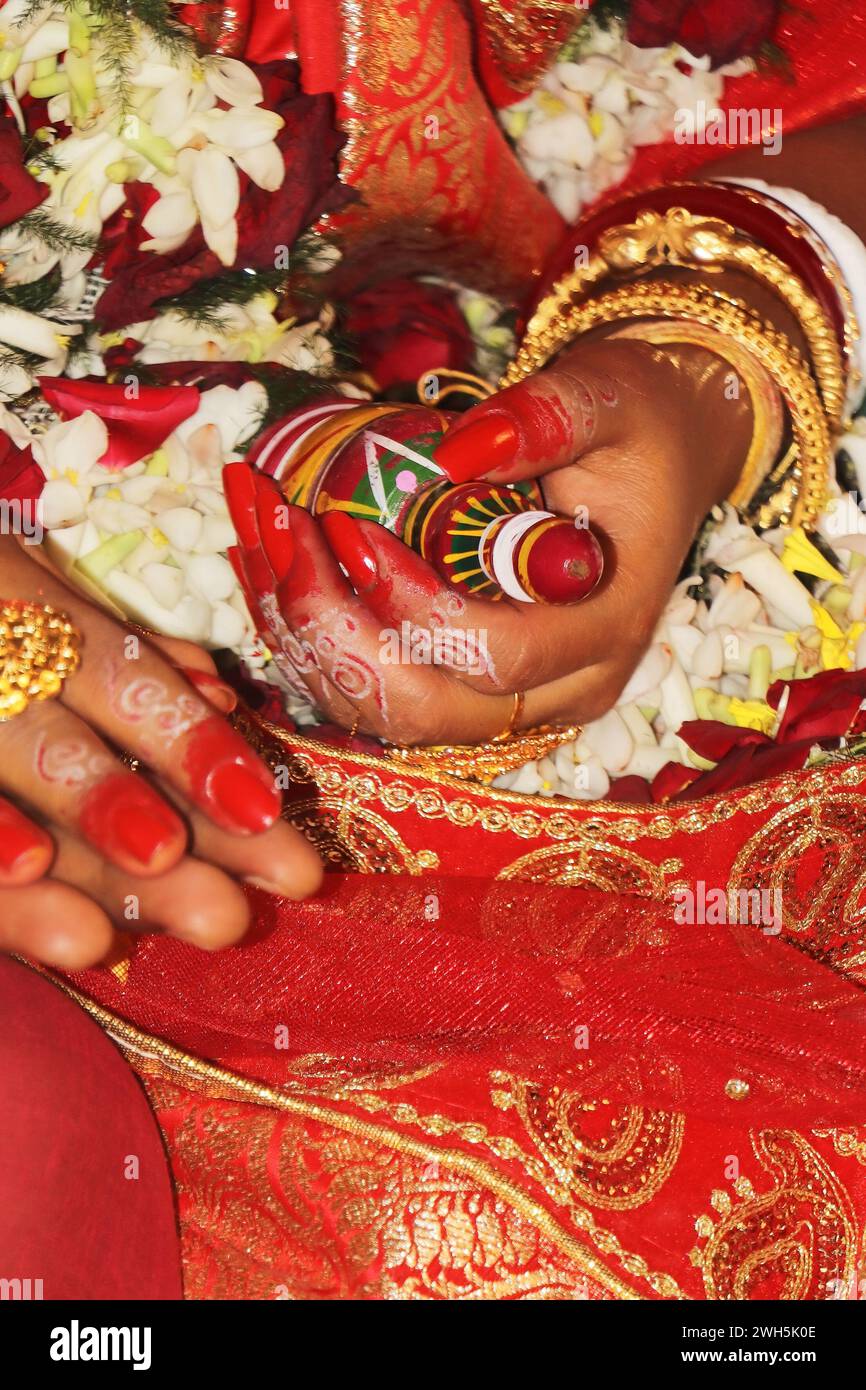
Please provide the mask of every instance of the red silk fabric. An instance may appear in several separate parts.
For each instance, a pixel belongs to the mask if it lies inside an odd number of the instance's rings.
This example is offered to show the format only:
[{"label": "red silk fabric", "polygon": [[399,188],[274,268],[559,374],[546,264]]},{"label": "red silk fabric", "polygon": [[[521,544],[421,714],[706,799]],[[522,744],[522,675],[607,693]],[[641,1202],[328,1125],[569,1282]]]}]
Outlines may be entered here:
[{"label": "red silk fabric", "polygon": [[255,939],[215,957],[178,942],[150,937],[140,943],[124,986],[102,972],[78,979],[89,994],[149,1032],[246,1077],[279,1087],[310,1054],[350,1059],[353,1070],[387,1072],[446,1065],[454,1092],[495,1066],[617,1103],[649,1105],[711,1120],[738,1107],[725,1088],[733,1078],[749,1085],[748,1119],[752,1126],[819,1126],[860,1122],[866,1093],[866,999],[861,989],[756,922],[737,926],[675,923],[673,906],[575,888],[425,875],[421,881],[394,874],[375,880],[340,873],[312,903],[292,904],[254,894]]},{"label": "red silk fabric", "polygon": [[175,1299],[181,1297],[180,1256],[168,1167],[157,1125],[138,1082],[106,1035],[50,983],[10,960],[0,961],[0,1279],[23,1281],[16,1296],[54,1300],[88,1299],[131,1300]]}]

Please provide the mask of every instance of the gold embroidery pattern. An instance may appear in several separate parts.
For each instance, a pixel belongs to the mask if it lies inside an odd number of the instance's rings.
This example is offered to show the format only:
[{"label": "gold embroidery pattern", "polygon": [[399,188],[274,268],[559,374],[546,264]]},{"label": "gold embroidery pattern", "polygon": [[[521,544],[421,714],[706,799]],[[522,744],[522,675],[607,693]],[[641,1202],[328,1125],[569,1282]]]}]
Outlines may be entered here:
[{"label": "gold embroidery pattern", "polygon": [[692,1259],[703,1275],[707,1298],[741,1300],[768,1298],[825,1300],[834,1296],[835,1289],[848,1287],[857,1264],[857,1239],[850,1199],[835,1175],[803,1136],[789,1131],[765,1131],[753,1136],[754,1155],[774,1184],[768,1191],[758,1194],[749,1179],[742,1177],[734,1183],[735,1196],[717,1189],[710,1198],[718,1219],[703,1214],[696,1223],[697,1234],[707,1243],[692,1252]]},{"label": "gold embroidery pattern", "polygon": [[681,1153],[685,1117],[636,1105],[620,1106],[584,1097],[568,1088],[538,1086],[521,1078],[507,1076],[494,1098],[499,1109],[516,1111],[534,1148],[541,1154],[559,1182],[590,1206],[613,1211],[631,1210],[653,1200],[670,1176]]},{"label": "gold embroidery pattern", "polygon": [[858,790],[866,781],[866,758],[846,764],[834,764],[774,779],[714,798],[705,798],[660,811],[641,806],[639,814],[626,804],[587,801],[580,812],[562,810],[536,796],[523,796],[493,788],[470,792],[466,784],[442,774],[391,776],[387,759],[354,752],[338,761],[334,748],[326,743],[284,732],[274,725],[239,716],[234,724],[271,765],[285,767],[289,781],[301,786],[316,787],[329,796],[352,796],[362,803],[377,802],[390,814],[413,811],[424,819],[445,820],[462,829],[477,825],[487,832],[512,834],[522,839],[572,840],[591,846],[647,840],[667,841],[678,835],[702,834],[745,814],[766,814],[768,805],[788,806],[803,799],[814,801],[833,795],[843,796],[853,805],[859,804]]},{"label": "gold embroidery pattern", "polygon": [[[651,1269],[642,1257],[624,1248],[615,1233],[598,1225],[591,1211],[577,1203],[575,1190],[536,1152],[527,1151],[512,1136],[490,1133],[486,1126],[475,1120],[457,1120],[438,1113],[422,1113],[408,1102],[370,1093],[343,1097],[368,1114],[387,1114],[392,1123],[415,1129],[437,1142],[450,1137],[483,1149],[500,1162],[519,1165],[531,1182],[538,1185],[552,1202],[563,1209],[574,1228],[581,1232],[606,1261],[612,1261],[630,1277],[645,1283],[658,1297],[681,1299],[686,1297],[671,1275]],[[507,1109],[510,1094],[493,1089],[493,1103]],[[512,1081],[506,1073],[493,1072],[491,1076],[494,1087]]]},{"label": "gold embroidery pattern", "polygon": [[[584,1244],[583,1228],[594,1225],[589,1214],[572,1230],[552,1216],[543,1204],[488,1161],[464,1150],[430,1143],[410,1136],[390,1126],[374,1123],[324,1102],[314,1096],[293,1094],[249,1079],[188,1054],[132,1026],[57,978],[50,976],[61,989],[83,1007],[115,1041],[147,1086],[156,1078],[213,1100],[245,1102],[335,1130],[347,1145],[352,1138],[384,1147],[391,1152],[454,1172],[469,1183],[473,1191],[488,1193],[531,1225],[550,1246],[574,1265],[573,1284],[579,1289],[598,1287],[609,1297],[630,1300],[642,1296]],[[214,1152],[205,1169],[204,1181],[213,1184],[213,1173],[232,1171],[227,1154]],[[612,1236],[609,1241],[596,1238],[593,1243],[606,1254],[622,1249]],[[228,1123],[223,1138],[230,1138],[238,1127]],[[632,1257],[623,1254],[622,1264],[628,1273]],[[634,1260],[637,1275],[645,1268],[642,1260]],[[381,1097],[372,1097],[384,1109],[388,1103]],[[351,1096],[354,1103],[363,1105],[364,1097]],[[220,1213],[214,1208],[212,1221],[216,1225]]]},{"label": "gold embroidery pattern", "polygon": [[[167,1138],[177,1181],[188,1297],[278,1299],[567,1299],[604,1296],[603,1288],[584,1274],[525,1218],[489,1191],[434,1160],[426,1162],[367,1138],[260,1107],[190,1096],[162,1077],[148,1076],[144,1082],[157,1113],[172,1116]],[[232,1181],[213,1190],[213,1172],[232,1175]]]},{"label": "gold embroidery pattern", "polygon": [[291,809],[291,820],[316,847],[324,862],[342,870],[370,873],[406,873],[417,875],[438,866],[438,857],[433,850],[410,851],[398,834],[383,817],[355,803],[350,799],[320,797],[316,799],[294,803]]},{"label": "gold embroidery pattern", "polygon": [[339,99],[339,120],[348,137],[341,155],[341,178],[360,189],[363,200],[326,219],[346,243],[353,269],[378,268],[385,254],[391,275],[434,270],[472,278],[472,283],[499,293],[522,295],[561,234],[561,220],[519,167],[488,106],[473,72],[470,24],[462,5],[450,0],[343,0],[344,74]]},{"label": "gold embroidery pattern", "polygon": [[842,1157],[853,1158],[861,1165],[866,1166],[866,1136],[862,1131],[833,1129],[835,1130],[818,1130],[814,1131],[815,1136],[821,1138],[829,1138],[836,1153]]},{"label": "gold embroidery pattern", "polygon": [[[502,72],[509,87],[516,93],[527,94],[537,83],[539,72],[548,65],[584,17],[572,0],[562,3],[541,3],[537,0],[481,0],[487,19],[487,35],[495,56],[497,66]],[[527,61],[529,54],[532,60],[531,65]]]},{"label": "gold embroidery pattern", "polygon": [[[784,930],[791,939],[857,979],[864,979],[866,906],[862,902],[866,888],[866,870],[857,873],[862,861],[862,845],[866,830],[866,802],[863,798],[830,794],[817,798],[802,796],[769,819],[742,847],[731,869],[728,890],[729,896],[742,889],[766,888],[777,895]],[[800,887],[804,862],[820,859],[820,870],[816,876],[811,870]]]},{"label": "gold embroidery pattern", "polygon": [[667,897],[666,877],[683,869],[680,859],[668,859],[658,866],[629,850],[613,846],[591,846],[578,841],[565,847],[554,846],[534,851],[512,862],[497,876],[501,880],[517,879],[575,887],[589,886],[602,891],[633,894],[663,900]]}]

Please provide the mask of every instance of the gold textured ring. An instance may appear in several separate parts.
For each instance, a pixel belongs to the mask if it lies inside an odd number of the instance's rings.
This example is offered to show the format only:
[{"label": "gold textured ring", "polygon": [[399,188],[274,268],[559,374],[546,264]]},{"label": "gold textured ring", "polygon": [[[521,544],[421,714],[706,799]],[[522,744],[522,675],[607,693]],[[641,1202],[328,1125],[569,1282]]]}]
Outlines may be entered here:
[{"label": "gold textured ring", "polygon": [[77,669],[80,661],[80,635],[65,615],[49,606],[3,599],[0,603],[0,722],[7,721],[24,712],[30,702],[55,697],[60,693],[65,679]]}]

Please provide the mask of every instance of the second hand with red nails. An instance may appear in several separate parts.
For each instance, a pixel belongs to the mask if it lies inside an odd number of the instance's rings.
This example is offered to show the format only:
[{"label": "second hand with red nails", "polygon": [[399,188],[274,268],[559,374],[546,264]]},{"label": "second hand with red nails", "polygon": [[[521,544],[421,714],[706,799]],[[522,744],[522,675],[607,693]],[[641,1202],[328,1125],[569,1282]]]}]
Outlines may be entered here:
[{"label": "second hand with red nails", "polygon": [[[556,604],[577,603],[595,588],[604,569],[601,549],[589,528],[545,510],[539,489],[531,479],[512,487],[486,480],[456,484],[445,479],[438,458],[448,458],[449,438],[441,428],[452,416],[423,408],[397,407],[391,415],[369,427],[366,409],[358,408],[358,430],[351,434],[351,409],[340,412],[338,446],[333,456],[322,442],[315,460],[305,455],[297,473],[292,471],[292,432],[287,423],[280,426],[289,451],[279,487],[270,477],[241,475],[248,465],[230,463],[224,471],[227,497],[241,545],[240,569],[261,610],[265,569],[271,572],[272,591],[289,575],[296,556],[284,510],[286,501],[309,506],[317,515],[345,519],[328,521],[326,533],[333,550],[359,593],[376,581],[375,558],[354,519],[360,516],[386,526],[428,561],[451,586],[483,597]],[[488,472],[492,461],[503,471],[519,450],[520,433],[507,415],[495,413],[457,426],[451,450],[459,455],[450,474]],[[549,428],[564,426],[557,411],[538,408]],[[281,465],[269,443],[269,467]],[[478,447],[486,450],[484,466],[478,465]]]}]

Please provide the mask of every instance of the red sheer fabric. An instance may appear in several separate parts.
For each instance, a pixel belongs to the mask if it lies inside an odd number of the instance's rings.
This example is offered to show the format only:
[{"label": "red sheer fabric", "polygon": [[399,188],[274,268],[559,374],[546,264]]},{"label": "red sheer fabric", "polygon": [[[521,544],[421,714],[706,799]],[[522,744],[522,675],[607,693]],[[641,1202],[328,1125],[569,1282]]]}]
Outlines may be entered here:
[{"label": "red sheer fabric", "polygon": [[403,1071],[445,1063],[457,1085],[495,1065],[624,1103],[642,1103],[710,1118],[737,1108],[735,1080],[748,1086],[748,1120],[752,1125],[820,1125],[859,1121],[866,1092],[866,996],[784,938],[752,898],[755,925],[692,925],[675,922],[673,907],[615,894],[536,883],[495,883],[440,875],[376,877],[340,874],[311,903],[289,904],[255,893],[255,938],[214,958],[173,940],[142,939],[124,985],[102,972],[81,979],[89,994],[142,1028],[233,1071],[278,1087],[310,1053],[339,1059],[359,1072]]}]

